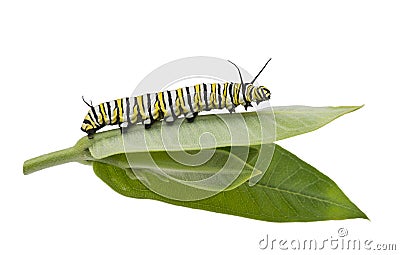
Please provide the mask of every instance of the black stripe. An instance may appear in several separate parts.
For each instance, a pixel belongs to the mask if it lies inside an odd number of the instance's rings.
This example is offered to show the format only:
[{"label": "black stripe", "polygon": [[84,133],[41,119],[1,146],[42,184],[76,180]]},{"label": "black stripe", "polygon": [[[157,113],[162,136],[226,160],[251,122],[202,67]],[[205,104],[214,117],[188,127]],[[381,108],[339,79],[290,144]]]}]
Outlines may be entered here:
[{"label": "black stripe", "polygon": [[218,88],[218,109],[221,109],[222,108],[221,103],[222,99],[221,94],[221,84],[219,83],[217,84]]},{"label": "black stripe", "polygon": [[170,106],[171,108],[172,103],[172,99],[170,91],[167,91],[168,101],[168,106]]},{"label": "black stripe", "polygon": [[261,101],[262,97],[261,94],[259,92],[259,88],[258,88],[254,91],[256,91],[256,93],[260,99]]},{"label": "black stripe", "polygon": [[[193,88],[194,90],[193,103],[195,104],[195,99],[199,96],[197,95],[196,84]],[[200,99],[202,98],[199,98],[199,102],[196,104],[198,105],[194,105],[197,107],[198,111],[201,111],[200,106]],[[199,91],[200,93],[200,89],[199,87]]]},{"label": "black stripe", "polygon": [[116,109],[116,122],[113,124],[119,124],[119,109],[117,100],[114,100],[115,108],[113,109]]},{"label": "black stripe", "polygon": [[189,87],[186,87],[187,97],[187,101],[189,105],[190,111],[193,113],[194,112],[192,104],[192,100],[191,98],[190,91]]},{"label": "black stripe", "polygon": [[148,114],[150,118],[151,122],[152,124],[154,120],[154,119],[152,115],[151,108],[151,101],[150,94],[147,94],[147,100]]},{"label": "black stripe", "polygon": [[128,124],[128,126],[131,122],[130,113],[130,102],[128,96],[126,99],[125,97],[126,103],[126,109],[127,115],[126,113],[127,117],[127,120],[125,120]]},{"label": "black stripe", "polygon": [[229,95],[231,100],[231,104],[234,106],[235,106],[233,98],[233,93],[232,95],[233,91],[233,85],[232,87],[233,83],[232,82],[228,85],[229,91]]},{"label": "black stripe", "polygon": [[266,92],[263,90],[262,89],[263,99],[266,100],[267,100]]},{"label": "black stripe", "polygon": [[170,91],[167,91],[168,101],[169,106],[171,111],[171,114],[175,121],[176,117],[174,110],[172,106],[172,97]]},{"label": "black stripe", "polygon": [[[167,111],[167,105],[165,101],[164,94],[166,92],[162,92],[162,101],[166,111]],[[164,118],[164,112],[162,113],[163,115]],[[161,106],[160,107],[161,109]]]},{"label": "black stripe", "polygon": [[203,92],[204,96],[205,110],[210,110],[208,105],[207,92],[207,86],[204,82],[203,85],[203,90],[204,90]]},{"label": "black stripe", "polygon": [[92,114],[93,112],[93,117],[94,117],[96,121],[94,122],[100,124],[100,122],[99,122],[97,114],[94,107],[92,106],[91,105]]},{"label": "black stripe", "polygon": [[223,95],[227,94],[225,95],[227,96],[224,96],[225,103],[224,101],[224,103],[226,108],[226,103],[228,95],[227,91],[228,87],[228,85],[226,86],[224,85],[228,83],[224,83]]},{"label": "black stripe", "polygon": [[[94,118],[90,112],[88,114],[89,117],[95,125],[95,127],[97,127],[97,123],[94,119]],[[93,111],[94,110],[90,111],[93,112]]]},{"label": "black stripe", "polygon": [[123,101],[123,97],[121,100],[121,108],[122,118],[125,111]]},{"label": "black stripe", "polygon": [[250,102],[248,101],[247,100],[245,94],[246,88],[248,84],[243,84],[242,87],[242,93],[244,104],[245,105],[246,105]]},{"label": "black stripe", "polygon": [[255,87],[254,86],[250,89],[249,93],[250,101],[254,100],[253,99],[253,91]]},{"label": "black stripe", "polygon": [[158,119],[163,119],[164,115],[164,114],[161,108],[160,100],[158,94],[159,93],[155,93],[155,97],[156,99],[154,105],[155,110],[157,105],[159,109],[158,115]]},{"label": "black stripe", "polygon": [[110,124],[112,124],[112,114],[110,102],[106,102],[107,107],[108,117]]},{"label": "black stripe", "polygon": [[88,125],[92,126],[92,124],[89,120],[85,119],[84,119],[83,123],[86,124],[90,124]]}]

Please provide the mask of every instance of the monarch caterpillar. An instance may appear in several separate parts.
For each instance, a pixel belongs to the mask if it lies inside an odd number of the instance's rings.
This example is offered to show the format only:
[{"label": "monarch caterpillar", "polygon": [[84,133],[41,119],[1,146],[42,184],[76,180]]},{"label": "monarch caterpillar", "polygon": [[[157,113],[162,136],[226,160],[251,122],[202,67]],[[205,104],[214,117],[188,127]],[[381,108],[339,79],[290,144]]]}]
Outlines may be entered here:
[{"label": "monarch caterpillar", "polygon": [[240,70],[233,62],[227,60],[235,66],[239,73],[240,83],[229,82],[221,83],[205,83],[176,89],[176,90],[145,94],[134,97],[121,98],[94,106],[90,104],[82,97],[83,100],[90,108],[83,121],[81,128],[82,131],[87,133],[88,137],[92,138],[95,132],[107,125],[119,125],[122,133],[122,127],[128,126],[139,123],[144,124],[146,129],[150,128],[153,123],[157,120],[163,120],[168,124],[172,124],[179,116],[184,115],[188,122],[193,122],[199,112],[226,108],[231,114],[238,105],[242,105],[246,108],[252,106],[251,102],[269,101],[271,93],[266,87],[253,85],[255,81],[265,68],[271,59],[269,59],[253,80],[249,83],[244,83],[242,77]]}]

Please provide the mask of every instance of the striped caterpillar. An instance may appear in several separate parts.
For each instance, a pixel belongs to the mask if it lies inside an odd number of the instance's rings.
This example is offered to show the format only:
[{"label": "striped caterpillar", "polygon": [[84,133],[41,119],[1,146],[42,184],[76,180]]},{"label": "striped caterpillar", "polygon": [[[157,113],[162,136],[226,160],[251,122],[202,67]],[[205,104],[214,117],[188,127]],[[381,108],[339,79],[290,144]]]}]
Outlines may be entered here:
[{"label": "striped caterpillar", "polygon": [[188,122],[193,122],[199,112],[226,108],[231,114],[238,105],[243,105],[246,110],[251,106],[251,102],[269,101],[271,93],[266,87],[253,85],[255,81],[265,68],[271,59],[269,59],[253,80],[249,83],[244,83],[242,77],[240,70],[233,62],[228,61],[235,66],[239,73],[240,83],[229,82],[221,83],[206,83],[180,88],[175,90],[152,93],[131,97],[122,98],[100,104],[96,106],[82,99],[90,108],[83,121],[81,128],[82,131],[87,133],[88,137],[92,138],[97,131],[107,125],[119,125],[121,132],[123,127],[125,127],[142,122],[147,130],[157,120],[163,120],[168,124],[172,124],[178,117],[183,115]]}]

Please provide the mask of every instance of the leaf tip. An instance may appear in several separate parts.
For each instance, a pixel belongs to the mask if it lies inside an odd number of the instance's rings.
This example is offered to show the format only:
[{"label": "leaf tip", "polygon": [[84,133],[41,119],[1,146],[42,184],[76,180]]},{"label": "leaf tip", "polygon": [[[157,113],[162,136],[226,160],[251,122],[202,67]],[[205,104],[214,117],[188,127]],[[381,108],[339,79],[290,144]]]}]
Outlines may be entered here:
[{"label": "leaf tip", "polygon": [[360,210],[361,214],[362,214],[360,218],[370,221],[371,221],[367,215],[363,212]]},{"label": "leaf tip", "polygon": [[355,110],[357,110],[362,108],[366,105],[365,104],[361,104],[363,105],[355,106]]}]

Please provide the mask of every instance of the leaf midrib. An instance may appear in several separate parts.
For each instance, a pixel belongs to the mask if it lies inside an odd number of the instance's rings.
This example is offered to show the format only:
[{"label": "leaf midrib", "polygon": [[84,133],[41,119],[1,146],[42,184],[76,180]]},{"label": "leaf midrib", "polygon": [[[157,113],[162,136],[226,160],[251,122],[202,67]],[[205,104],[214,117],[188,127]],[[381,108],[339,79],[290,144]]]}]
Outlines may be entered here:
[{"label": "leaf midrib", "polygon": [[275,191],[288,193],[292,195],[299,196],[306,198],[311,199],[322,202],[334,205],[340,207],[345,208],[352,211],[357,212],[359,211],[349,208],[349,207],[342,204],[336,203],[325,199],[312,196],[301,193],[296,192],[286,189],[265,185],[260,184],[256,183],[254,186],[258,186],[262,188],[266,188],[271,190],[275,190]]}]

